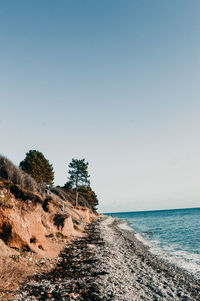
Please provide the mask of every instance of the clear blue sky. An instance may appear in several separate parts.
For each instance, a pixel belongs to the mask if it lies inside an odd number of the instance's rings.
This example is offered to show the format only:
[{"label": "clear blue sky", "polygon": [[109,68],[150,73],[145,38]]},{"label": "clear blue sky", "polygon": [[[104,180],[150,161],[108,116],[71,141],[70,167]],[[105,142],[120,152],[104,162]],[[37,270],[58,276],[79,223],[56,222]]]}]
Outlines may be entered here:
[{"label": "clear blue sky", "polygon": [[98,195],[100,202],[99,210],[104,212],[192,207],[200,205],[200,120],[199,116],[200,104],[200,0],[194,0],[150,0],[104,0],[98,1],[90,0],[42,0],[16,1],[5,0],[0,2],[0,130],[1,152],[18,165],[29,149],[36,149],[42,151],[48,160],[53,164],[55,172],[55,184],[63,185],[67,179],[68,165],[72,158],[86,158],[91,176],[91,185]]}]

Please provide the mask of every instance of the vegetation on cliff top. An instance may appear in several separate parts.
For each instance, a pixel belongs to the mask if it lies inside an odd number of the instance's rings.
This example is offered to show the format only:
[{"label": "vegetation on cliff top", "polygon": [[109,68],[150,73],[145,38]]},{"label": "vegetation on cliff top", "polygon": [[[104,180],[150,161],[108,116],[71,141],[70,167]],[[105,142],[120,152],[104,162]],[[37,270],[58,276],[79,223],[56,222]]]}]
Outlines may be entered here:
[{"label": "vegetation on cliff top", "polygon": [[75,204],[77,207],[79,203],[79,199],[81,202],[81,197],[86,200],[90,207],[95,211],[96,211],[98,203],[97,195],[95,193],[91,188],[90,185],[90,179],[89,181],[90,176],[88,173],[88,162],[85,161],[85,159],[79,159],[81,160],[75,159],[73,158],[69,165],[68,164],[69,170],[69,175],[68,180],[63,188],[67,191],[75,191],[76,200]]},{"label": "vegetation on cliff top", "polygon": [[33,193],[37,193],[41,195],[44,193],[44,189],[41,185],[40,187],[37,182],[28,174],[18,168],[9,160],[3,156],[0,155],[0,177],[1,179],[10,181],[15,184],[19,185],[24,189],[33,192]]},{"label": "vegetation on cliff top", "polygon": [[90,186],[90,182],[89,180],[90,176],[88,173],[88,163],[83,159],[79,160],[74,158],[69,165],[69,175],[68,180],[63,187],[58,186],[53,188],[54,171],[52,166],[49,162],[44,156],[41,152],[35,150],[31,150],[25,154],[27,155],[24,160],[20,162],[19,169],[13,163],[3,156],[0,155],[0,179],[8,180],[15,184],[20,185],[24,189],[38,194],[42,197],[47,196],[45,191],[47,187],[50,187],[52,193],[57,194],[61,199],[65,201],[69,201],[72,205],[77,206],[79,205],[90,208],[95,211],[97,210],[98,201],[97,196]]},{"label": "vegetation on cliff top", "polygon": [[19,168],[21,169],[32,176],[37,182],[38,183],[47,185],[51,186],[53,185],[54,175],[53,167],[52,166],[42,153],[36,150],[30,150],[30,151],[26,153],[26,156],[24,160],[20,162]]},{"label": "vegetation on cliff top", "polygon": [[78,191],[80,186],[89,187],[90,183],[89,178],[90,177],[88,173],[88,162],[85,162],[85,159],[80,160],[76,159],[72,159],[72,160],[68,167],[70,168],[69,173],[69,180],[66,184],[66,187],[70,188],[74,188],[76,193],[76,206],[78,206]]}]

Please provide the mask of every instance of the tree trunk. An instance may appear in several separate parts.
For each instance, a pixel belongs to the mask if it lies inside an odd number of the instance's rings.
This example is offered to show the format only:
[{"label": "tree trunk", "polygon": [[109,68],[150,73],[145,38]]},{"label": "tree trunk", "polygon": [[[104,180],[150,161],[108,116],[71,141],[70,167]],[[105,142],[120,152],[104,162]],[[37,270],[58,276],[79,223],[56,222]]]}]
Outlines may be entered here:
[{"label": "tree trunk", "polygon": [[76,208],[78,205],[78,177],[77,175],[76,182]]}]

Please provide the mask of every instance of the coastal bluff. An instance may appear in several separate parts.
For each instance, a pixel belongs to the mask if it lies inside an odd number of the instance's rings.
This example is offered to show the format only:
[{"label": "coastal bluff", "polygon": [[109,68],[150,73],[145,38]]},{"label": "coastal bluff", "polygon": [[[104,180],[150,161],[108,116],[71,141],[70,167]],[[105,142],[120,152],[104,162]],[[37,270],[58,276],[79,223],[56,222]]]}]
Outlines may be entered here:
[{"label": "coastal bluff", "polygon": [[45,269],[51,266],[51,262],[57,257],[66,244],[77,238],[85,235],[85,226],[96,219],[97,215],[89,208],[80,206],[76,207],[66,200],[65,202],[53,193],[49,195],[44,194],[43,196],[38,194],[24,189],[18,185],[8,180],[0,180],[0,269],[5,272],[0,274],[0,291],[11,289],[18,280],[26,278],[26,276],[31,275],[39,271],[41,266],[40,262],[43,258],[45,262],[43,266]]}]

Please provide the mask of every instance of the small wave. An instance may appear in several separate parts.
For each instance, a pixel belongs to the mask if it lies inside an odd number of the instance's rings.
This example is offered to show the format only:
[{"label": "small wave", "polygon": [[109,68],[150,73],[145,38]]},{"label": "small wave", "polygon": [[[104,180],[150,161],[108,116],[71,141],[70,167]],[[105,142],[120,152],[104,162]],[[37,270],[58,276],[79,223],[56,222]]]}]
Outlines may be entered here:
[{"label": "small wave", "polygon": [[200,254],[191,253],[181,250],[175,250],[175,246],[169,245],[171,246],[167,246],[159,247],[160,241],[153,239],[155,240],[149,240],[144,238],[141,234],[138,233],[134,236],[145,245],[146,245],[150,248],[150,252],[159,257],[168,261],[168,262],[180,267],[181,268],[188,271],[193,274],[197,277],[200,278]]},{"label": "small wave", "polygon": [[149,240],[145,238],[139,233],[138,233],[134,235],[136,236],[135,237],[145,245],[149,246],[150,247],[151,247],[156,244],[156,245],[159,244],[159,241],[154,239],[154,240],[149,241]]},{"label": "small wave", "polygon": [[120,224],[117,226],[124,230],[133,231],[133,229],[126,223],[122,223],[124,224]]},{"label": "small wave", "polygon": [[145,245],[148,245],[149,247],[149,245],[148,241],[143,238],[138,232],[136,235],[135,233],[135,237]]},{"label": "small wave", "polygon": [[161,252],[160,256],[163,257],[170,262],[188,271],[193,274],[199,278],[200,276],[200,256],[197,254],[189,253],[182,251],[175,251],[170,254],[163,254],[165,253]]}]

